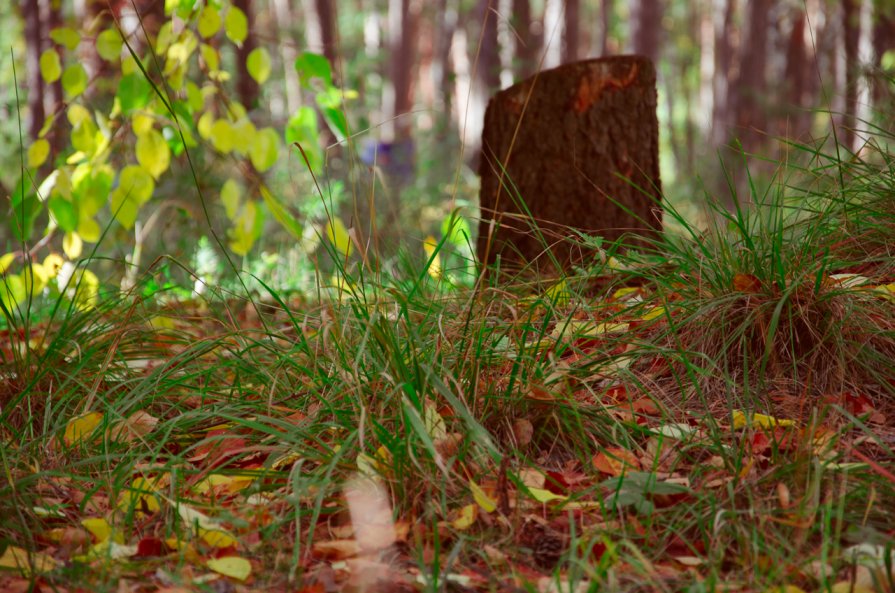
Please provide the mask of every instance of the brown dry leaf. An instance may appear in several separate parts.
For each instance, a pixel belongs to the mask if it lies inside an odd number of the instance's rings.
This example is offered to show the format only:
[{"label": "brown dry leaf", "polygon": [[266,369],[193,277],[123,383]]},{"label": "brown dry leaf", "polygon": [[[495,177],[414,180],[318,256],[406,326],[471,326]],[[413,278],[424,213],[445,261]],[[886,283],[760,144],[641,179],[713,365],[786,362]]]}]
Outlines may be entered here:
[{"label": "brown dry leaf", "polygon": [[631,452],[623,448],[610,447],[599,453],[592,460],[593,467],[602,473],[617,477],[625,473],[629,468],[636,470],[640,469],[641,465],[637,457]]},{"label": "brown dry leaf", "polygon": [[513,422],[512,429],[514,438],[518,447],[524,447],[531,443],[534,430],[533,424],[527,418],[518,418]]},{"label": "brown dry leaf", "polygon": [[733,279],[733,287],[737,292],[755,293],[759,292],[761,288],[761,282],[757,277],[751,274],[736,273]]},{"label": "brown dry leaf", "polygon": [[109,434],[111,440],[123,443],[129,443],[146,436],[154,430],[159,420],[146,412],[141,410],[133,414],[126,419],[113,425],[110,429]]},{"label": "brown dry leaf", "polygon": [[356,556],[361,549],[357,541],[353,539],[343,539],[341,540],[318,541],[313,544],[312,549],[314,556],[321,559],[331,561],[338,560],[342,560]]}]

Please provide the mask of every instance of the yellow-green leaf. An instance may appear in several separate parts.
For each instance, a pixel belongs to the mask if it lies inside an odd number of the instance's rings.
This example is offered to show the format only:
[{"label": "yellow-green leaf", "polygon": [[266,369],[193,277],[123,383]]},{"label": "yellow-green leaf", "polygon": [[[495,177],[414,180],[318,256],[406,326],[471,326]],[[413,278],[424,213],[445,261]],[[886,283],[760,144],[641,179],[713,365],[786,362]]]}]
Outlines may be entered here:
[{"label": "yellow-green leaf", "polygon": [[219,11],[214,7],[209,4],[204,7],[200,13],[197,26],[199,34],[204,38],[208,38],[216,34],[221,29],[222,21]]},{"label": "yellow-green leaf", "polygon": [[49,36],[54,42],[65,47],[70,51],[75,50],[80,42],[80,36],[76,30],[66,27],[61,27],[51,30]]},{"label": "yellow-green leaf", "polygon": [[136,157],[141,166],[147,171],[157,180],[168,168],[171,160],[171,153],[167,143],[161,133],[155,129],[151,129],[138,137],[136,144]]},{"label": "yellow-green leaf", "polygon": [[538,502],[545,503],[556,500],[567,500],[568,496],[557,494],[547,489],[530,487],[528,490],[529,494]]},{"label": "yellow-green leaf", "polygon": [[219,69],[220,64],[220,60],[218,52],[215,48],[208,44],[203,43],[200,47],[200,53],[209,71],[215,71]]},{"label": "yellow-green leaf", "polygon": [[327,223],[325,230],[326,235],[338,254],[339,254],[346,260],[351,254],[353,246],[349,233],[345,226],[339,218],[334,218]]},{"label": "yellow-green leaf", "polygon": [[485,512],[490,513],[497,509],[497,504],[474,480],[470,479],[469,482],[469,487],[473,495],[475,501]]},{"label": "yellow-green leaf", "polygon": [[126,229],[132,228],[136,220],[140,206],[151,198],[154,188],[154,183],[151,175],[140,166],[130,165],[121,170],[118,186],[112,193],[110,207],[117,220]]},{"label": "yellow-green leaf", "polygon": [[246,67],[248,72],[259,84],[263,84],[269,78],[272,67],[270,55],[266,49],[262,47],[258,47],[251,51],[248,56],[246,62]]},{"label": "yellow-green leaf", "polygon": [[84,218],[78,221],[77,233],[83,241],[91,243],[96,243],[99,239],[101,235],[101,229],[97,221],[92,218]]},{"label": "yellow-green leaf", "polygon": [[470,504],[464,506],[456,512],[456,515],[451,522],[452,527],[458,530],[465,530],[472,526],[476,520],[479,507],[474,504]]},{"label": "yellow-green leaf", "polygon": [[20,276],[13,274],[0,277],[0,300],[7,309],[13,309],[18,303],[23,301],[27,295],[24,282]]},{"label": "yellow-green leaf", "polygon": [[733,424],[733,428],[738,429],[748,426],[755,428],[767,429],[777,427],[784,427],[796,425],[794,421],[789,419],[778,419],[772,416],[758,413],[751,414],[751,420],[745,412],[739,410],[734,410],[732,416]]},{"label": "yellow-green leaf", "polygon": [[96,543],[101,543],[110,540],[120,544],[124,544],[124,539],[122,534],[115,531],[105,518],[86,518],[81,520],[81,524],[95,539]]},{"label": "yellow-green leaf", "polygon": [[74,260],[81,256],[83,248],[83,242],[80,236],[77,232],[66,232],[63,238],[63,251],[70,260]]},{"label": "yellow-green leaf", "polygon": [[27,155],[28,161],[28,166],[31,168],[37,168],[44,164],[49,156],[50,148],[50,143],[45,139],[41,138],[37,140],[29,147]]},{"label": "yellow-green leaf", "polygon": [[68,66],[62,73],[62,87],[70,99],[80,94],[87,88],[88,78],[85,68],[79,63]]},{"label": "yellow-green leaf", "polygon": [[60,58],[57,52],[53,49],[47,49],[42,53],[39,61],[41,74],[45,81],[49,83],[53,83],[61,77],[62,73],[62,67]]},{"label": "yellow-green leaf", "polygon": [[257,208],[255,201],[249,201],[244,204],[240,213],[233,221],[233,227],[227,231],[230,238],[230,247],[232,251],[238,255],[246,255],[251,249],[254,243],[260,235],[263,228],[263,217],[261,209]]},{"label": "yellow-green leaf", "polygon": [[154,513],[159,511],[161,507],[159,500],[155,493],[157,489],[153,483],[142,477],[138,477],[133,480],[130,487],[125,489],[118,498],[117,507],[126,513],[134,511],[135,515],[141,517],[146,513]]},{"label": "yellow-green leaf", "polygon": [[66,445],[71,446],[81,443],[92,435],[103,420],[103,414],[99,412],[88,412],[69,421],[64,432],[64,441]]},{"label": "yellow-green leaf", "polygon": [[75,103],[69,106],[66,114],[70,124],[73,126],[77,126],[85,121],[92,121],[92,117],[88,109],[82,105]]},{"label": "yellow-green leaf", "polygon": [[249,155],[252,163],[256,170],[260,172],[266,171],[276,163],[278,155],[278,134],[273,128],[268,127],[258,131],[255,135],[249,150]]},{"label": "yellow-green leaf", "polygon": [[224,205],[226,214],[228,219],[233,220],[237,214],[241,196],[242,190],[238,182],[233,179],[228,179],[222,186],[220,195],[222,204]]},{"label": "yellow-green leaf", "polygon": [[210,132],[210,137],[213,147],[219,152],[226,154],[232,151],[238,140],[231,124],[226,119],[218,119],[211,125]]},{"label": "yellow-green leaf", "polygon": [[116,60],[120,57],[121,51],[123,44],[121,36],[118,30],[114,28],[110,28],[103,31],[97,36],[96,43],[97,52],[104,60],[112,62]]},{"label": "yellow-green leaf", "polygon": [[15,253],[10,252],[0,256],[0,274],[5,273],[15,258]]},{"label": "yellow-green leaf", "polygon": [[236,6],[231,6],[227,13],[225,21],[225,31],[228,38],[237,45],[241,45],[246,38],[248,33],[248,21],[244,12]]},{"label": "yellow-green leaf", "polygon": [[215,572],[240,581],[246,580],[251,574],[251,564],[247,559],[237,556],[225,556],[225,557],[209,559],[206,563],[207,567]]}]

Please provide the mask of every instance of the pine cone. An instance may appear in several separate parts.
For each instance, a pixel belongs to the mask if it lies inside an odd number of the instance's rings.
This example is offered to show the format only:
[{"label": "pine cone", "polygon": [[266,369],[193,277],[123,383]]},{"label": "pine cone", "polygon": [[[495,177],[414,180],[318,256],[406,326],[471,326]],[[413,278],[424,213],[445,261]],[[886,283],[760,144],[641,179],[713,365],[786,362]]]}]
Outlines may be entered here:
[{"label": "pine cone", "polygon": [[533,561],[540,569],[551,570],[556,566],[566,547],[566,539],[563,534],[556,530],[532,520],[527,520],[520,531],[519,538],[519,543],[531,550]]}]

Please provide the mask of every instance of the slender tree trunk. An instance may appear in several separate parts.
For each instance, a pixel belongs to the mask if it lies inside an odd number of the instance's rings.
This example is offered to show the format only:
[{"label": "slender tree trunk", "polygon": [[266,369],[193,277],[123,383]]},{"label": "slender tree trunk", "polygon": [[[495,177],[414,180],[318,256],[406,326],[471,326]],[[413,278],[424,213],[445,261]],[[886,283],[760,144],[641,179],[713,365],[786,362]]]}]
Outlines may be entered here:
[{"label": "slender tree trunk", "polygon": [[526,78],[536,72],[538,67],[542,35],[535,32],[534,27],[540,25],[533,20],[530,0],[513,0],[512,7],[511,23],[515,33],[513,37],[515,44],[514,54],[515,78],[519,80]]},{"label": "slender tree trunk", "polygon": [[457,12],[453,0],[438,0],[436,8],[435,25],[435,36],[432,72],[433,83],[436,89],[436,94],[440,102],[440,107],[444,113],[450,114],[452,106],[453,82],[454,74],[450,58],[450,50],[452,45],[457,24]]},{"label": "slender tree trunk", "polygon": [[563,51],[561,59],[562,63],[568,63],[576,61],[580,58],[580,23],[581,11],[580,0],[565,0],[563,34]]},{"label": "slender tree trunk", "polygon": [[780,132],[784,135],[798,139],[802,139],[810,133],[810,117],[808,99],[809,82],[814,72],[812,65],[809,61],[808,48],[806,40],[807,16],[801,8],[793,10],[791,16],[792,24],[787,47],[785,72],[783,78],[785,82],[789,116]]},{"label": "slender tree trunk", "polygon": [[737,11],[736,0],[714,0],[715,9],[715,51],[714,70],[712,79],[713,95],[712,121],[711,128],[712,146],[716,148],[722,146],[729,140],[731,121],[731,102],[732,72],[733,60],[736,50],[734,43],[734,21]]},{"label": "slender tree trunk", "polygon": [[237,73],[236,90],[240,102],[247,110],[251,110],[257,106],[259,95],[259,87],[257,83],[249,74],[246,64],[247,57],[257,46],[254,23],[255,19],[252,0],[233,0],[233,5],[244,12],[248,21],[248,35],[236,51]]},{"label": "slender tree trunk", "polygon": [[285,96],[286,110],[291,117],[301,105],[301,86],[294,64],[298,54],[292,33],[292,25],[295,21],[292,0],[272,0],[272,9],[275,16],[274,20],[277,30],[278,43],[283,69],[284,92]]},{"label": "slender tree trunk", "polygon": [[411,0],[390,0],[388,20],[390,79],[393,86],[393,93],[391,115],[394,128],[394,140],[406,139],[410,137],[412,128],[412,118],[408,115],[413,107],[413,85],[416,53],[417,23],[420,8],[418,2]]},{"label": "slender tree trunk", "polygon": [[842,136],[844,145],[850,150],[854,150],[856,134],[856,116],[858,105],[859,60],[858,55],[860,32],[860,20],[861,0],[842,0],[843,40],[845,63],[845,106],[842,121]]},{"label": "slender tree trunk", "polygon": [[22,7],[22,14],[24,22],[24,31],[26,46],[27,83],[29,116],[28,136],[33,140],[37,139],[45,121],[44,96],[44,81],[40,71],[40,59],[42,51],[42,40],[43,36],[39,0],[24,0]]},{"label": "slender tree trunk", "polygon": [[611,46],[610,41],[612,29],[612,23],[614,12],[614,4],[613,0],[601,0],[600,5],[600,29],[599,40],[600,38],[599,52],[601,56],[606,56],[615,51]]},{"label": "slender tree trunk", "polygon": [[[873,61],[878,72],[881,68],[883,55],[887,52],[895,50],[895,5],[889,0],[874,0],[873,9],[873,22],[872,39]],[[888,90],[890,82],[881,76],[876,76],[873,85],[873,103],[879,108],[885,97],[890,94]]]},{"label": "slender tree trunk", "polygon": [[749,11],[745,42],[742,47],[742,52],[739,67],[740,74],[734,87],[737,91],[733,97],[735,115],[736,134],[748,152],[755,149],[757,141],[768,129],[765,102],[768,96],[767,78],[769,14],[774,0],[751,0],[748,4]]},{"label": "slender tree trunk", "polygon": [[633,21],[632,47],[635,54],[644,55],[656,63],[658,58],[661,39],[661,30],[663,11],[662,0],[638,0],[635,5]]}]

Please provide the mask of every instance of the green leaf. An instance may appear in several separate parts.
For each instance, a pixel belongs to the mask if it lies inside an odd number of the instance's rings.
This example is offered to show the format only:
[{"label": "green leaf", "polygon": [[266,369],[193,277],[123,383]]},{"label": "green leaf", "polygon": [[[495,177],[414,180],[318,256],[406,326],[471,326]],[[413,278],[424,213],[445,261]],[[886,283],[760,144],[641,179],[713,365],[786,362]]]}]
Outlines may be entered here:
[{"label": "green leaf", "polygon": [[236,6],[231,6],[227,13],[225,21],[225,33],[230,40],[237,45],[241,45],[248,35],[248,21],[244,12]]},{"label": "green leaf", "polygon": [[76,49],[80,42],[80,35],[73,29],[66,27],[61,27],[51,30],[49,36],[54,42],[65,47],[70,51],[72,51]]},{"label": "green leaf", "polygon": [[44,164],[49,156],[50,148],[50,144],[46,139],[40,138],[33,143],[29,148],[27,153],[28,165],[31,168],[37,168]]},{"label": "green leaf", "polygon": [[69,66],[65,69],[62,75],[62,86],[67,95],[71,98],[81,94],[86,89],[88,82],[88,77],[85,69],[80,63],[76,63]]},{"label": "green leaf", "polygon": [[323,153],[319,143],[319,135],[317,115],[314,109],[308,106],[301,106],[292,116],[288,122],[284,133],[284,137],[287,144],[292,145],[296,143],[300,144],[306,155],[312,172],[318,174],[322,171]]},{"label": "green leaf", "polygon": [[249,149],[249,155],[252,163],[256,170],[260,172],[264,172],[270,168],[276,163],[278,155],[278,134],[273,128],[267,127],[257,132]]},{"label": "green leaf", "polygon": [[248,56],[246,62],[247,72],[260,84],[266,82],[270,75],[272,67],[270,55],[266,49],[262,47],[258,47],[251,51]]},{"label": "green leaf", "polygon": [[48,83],[52,83],[58,80],[62,74],[62,70],[61,61],[59,55],[55,49],[47,49],[41,54],[39,63],[42,77]]},{"label": "green leaf", "polygon": [[325,121],[330,129],[334,134],[339,142],[345,141],[349,135],[348,124],[347,119],[342,109],[338,108],[323,108],[321,111]]},{"label": "green leaf", "polygon": [[171,153],[169,147],[161,133],[154,129],[150,129],[145,133],[139,136],[136,143],[136,155],[138,163],[157,180],[168,168],[171,160]]},{"label": "green leaf", "polygon": [[209,71],[215,71],[219,69],[220,61],[218,52],[215,48],[208,44],[200,44],[200,53]]},{"label": "green leaf", "polygon": [[25,284],[19,275],[7,275],[0,278],[0,301],[5,311],[10,312],[15,309],[18,303],[23,301],[27,296]]},{"label": "green leaf", "polygon": [[348,230],[339,218],[334,218],[328,221],[325,228],[325,232],[329,240],[334,247],[337,253],[341,255],[343,259],[347,259],[352,254],[353,246]]},{"label": "green leaf", "polygon": [[137,72],[125,75],[120,79],[118,89],[116,96],[119,101],[122,113],[127,115],[136,110],[141,109],[146,106],[151,95],[151,87],[144,77],[143,72]]},{"label": "green leaf", "polygon": [[97,136],[98,128],[91,118],[82,120],[72,128],[71,137],[72,147],[81,152],[89,156],[93,155],[97,147]]},{"label": "green leaf", "polygon": [[203,8],[199,15],[197,28],[200,35],[204,38],[208,38],[216,34],[221,29],[222,21],[219,11],[213,6],[209,4]]},{"label": "green leaf", "polygon": [[71,232],[77,230],[78,220],[78,213],[73,203],[59,195],[54,194],[48,201],[48,208],[54,220],[56,221],[60,228],[67,232]]},{"label": "green leaf", "polygon": [[72,176],[72,181],[74,201],[79,205],[79,218],[83,220],[93,217],[108,201],[115,175],[114,170],[108,165],[95,166],[87,164],[79,166]]},{"label": "green leaf", "polygon": [[150,199],[154,190],[154,183],[151,175],[139,166],[131,165],[124,168],[120,173],[118,186],[111,194],[111,209],[116,218],[125,229],[132,228],[136,220],[141,205]]},{"label": "green leaf", "polygon": [[120,32],[115,28],[111,28],[103,31],[96,37],[96,46],[97,52],[105,61],[113,62],[119,59],[123,43]]},{"label": "green leaf", "polygon": [[269,191],[263,184],[260,188],[260,192],[270,212],[285,230],[298,240],[302,240],[303,236],[303,229],[299,221],[290,213],[285,205]]},{"label": "green leaf", "polygon": [[326,86],[332,86],[332,80],[331,65],[325,56],[309,52],[304,52],[295,61],[294,66],[299,75],[303,85],[308,86],[311,79],[316,78],[322,79]]},{"label": "green leaf", "polygon": [[229,179],[223,183],[220,194],[221,201],[225,208],[225,211],[228,219],[233,220],[237,214],[242,193],[242,189],[237,181],[233,179]]},{"label": "green leaf", "polygon": [[466,219],[461,216],[456,210],[443,219],[441,227],[442,236],[446,237],[449,242],[458,247],[463,247],[468,245],[471,239],[471,233],[469,225]]}]

